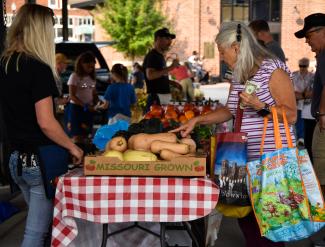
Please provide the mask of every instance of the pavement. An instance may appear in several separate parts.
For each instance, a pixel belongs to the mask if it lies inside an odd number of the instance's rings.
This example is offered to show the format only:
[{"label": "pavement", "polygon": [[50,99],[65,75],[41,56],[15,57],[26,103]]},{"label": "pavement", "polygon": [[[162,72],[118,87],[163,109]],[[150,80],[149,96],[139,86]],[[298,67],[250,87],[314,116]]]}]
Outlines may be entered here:
[{"label": "pavement", "polygon": [[[22,240],[27,212],[27,208],[22,195],[18,193],[12,196],[9,192],[9,187],[0,186],[0,201],[8,201],[22,210],[1,224],[0,225],[0,247],[19,247]],[[208,247],[245,247],[245,241],[243,236],[237,223],[237,220],[232,218],[223,217],[218,237],[214,245]],[[320,246],[313,245],[310,239],[304,239],[304,240],[295,242],[287,243],[285,247],[316,247]],[[85,247],[90,247],[97,246],[97,243],[89,241],[82,241],[72,246]],[[323,229],[312,237],[314,241],[323,239],[325,235],[325,229]],[[122,241],[123,245],[115,244],[111,244],[108,240],[108,246],[121,246],[125,247],[125,241]],[[147,246],[159,246],[159,242],[154,242],[157,244],[151,245],[144,245]],[[179,239],[180,236],[175,236],[171,238]],[[139,234],[143,234],[143,232],[139,230]],[[100,237],[101,232],[97,233]],[[88,227],[87,230],[91,230]],[[99,229],[101,229],[99,225]]]}]

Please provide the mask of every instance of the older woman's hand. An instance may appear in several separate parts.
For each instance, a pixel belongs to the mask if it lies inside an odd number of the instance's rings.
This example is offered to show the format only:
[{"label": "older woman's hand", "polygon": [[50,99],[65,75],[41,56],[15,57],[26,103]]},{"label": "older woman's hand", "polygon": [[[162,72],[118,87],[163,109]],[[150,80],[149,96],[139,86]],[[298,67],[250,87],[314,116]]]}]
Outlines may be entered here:
[{"label": "older woman's hand", "polygon": [[243,106],[248,107],[250,107],[256,110],[259,110],[263,108],[265,104],[259,100],[255,93],[251,94],[245,93],[247,92],[242,92],[240,95],[240,99]]},{"label": "older woman's hand", "polygon": [[197,122],[197,118],[193,118],[191,119],[187,122],[179,127],[173,130],[169,131],[171,133],[180,132],[182,137],[187,137],[194,128]]}]

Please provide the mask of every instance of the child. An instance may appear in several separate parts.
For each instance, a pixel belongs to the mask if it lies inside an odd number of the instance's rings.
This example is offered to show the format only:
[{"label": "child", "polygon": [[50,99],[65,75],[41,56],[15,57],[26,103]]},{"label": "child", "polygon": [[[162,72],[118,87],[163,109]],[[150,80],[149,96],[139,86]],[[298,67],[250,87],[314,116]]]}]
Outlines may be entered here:
[{"label": "child", "polygon": [[133,86],[127,83],[128,76],[128,72],[126,67],[121,64],[115,64],[112,68],[111,72],[114,83],[108,87],[105,93],[104,98],[105,102],[97,107],[103,109],[108,109],[108,124],[111,124],[115,122],[120,119],[126,120],[126,121],[130,122],[131,114],[130,106],[136,102],[135,90]]},{"label": "child", "polygon": [[92,132],[93,118],[94,106],[98,101],[98,96],[96,91],[95,68],[95,62],[96,64],[95,56],[90,52],[81,53],[76,60],[75,68],[75,72],[71,74],[68,82],[69,88],[70,105],[67,128],[69,133],[72,137],[74,141],[79,143],[83,143],[85,138]]}]

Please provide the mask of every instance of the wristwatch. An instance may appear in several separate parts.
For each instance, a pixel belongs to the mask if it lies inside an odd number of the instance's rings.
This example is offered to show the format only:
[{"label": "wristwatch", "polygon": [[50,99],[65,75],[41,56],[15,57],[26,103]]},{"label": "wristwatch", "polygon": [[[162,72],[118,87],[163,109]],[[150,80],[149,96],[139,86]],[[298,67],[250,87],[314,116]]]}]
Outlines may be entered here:
[{"label": "wristwatch", "polygon": [[325,116],[325,113],[316,112],[316,117],[317,119],[322,116]]},{"label": "wristwatch", "polygon": [[264,106],[262,109],[261,109],[257,111],[257,114],[262,117],[264,117],[270,114],[271,113],[270,108],[270,107],[266,102]]}]

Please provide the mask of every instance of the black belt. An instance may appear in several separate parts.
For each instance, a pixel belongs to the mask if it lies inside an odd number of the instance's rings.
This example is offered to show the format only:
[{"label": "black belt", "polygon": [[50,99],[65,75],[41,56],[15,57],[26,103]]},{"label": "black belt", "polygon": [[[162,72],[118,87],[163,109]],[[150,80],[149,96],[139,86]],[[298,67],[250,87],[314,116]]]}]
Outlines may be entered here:
[{"label": "black belt", "polygon": [[22,175],[22,169],[25,168],[39,167],[38,163],[39,164],[37,155],[35,153],[25,152],[19,152],[18,150],[18,156],[17,171],[17,175],[20,176]]}]

